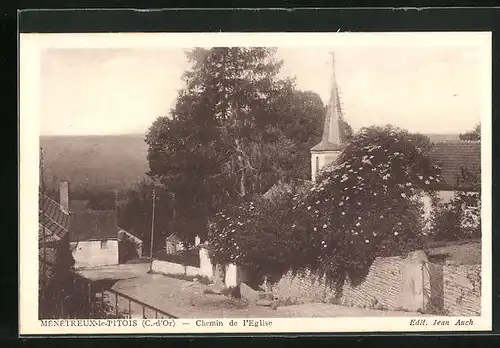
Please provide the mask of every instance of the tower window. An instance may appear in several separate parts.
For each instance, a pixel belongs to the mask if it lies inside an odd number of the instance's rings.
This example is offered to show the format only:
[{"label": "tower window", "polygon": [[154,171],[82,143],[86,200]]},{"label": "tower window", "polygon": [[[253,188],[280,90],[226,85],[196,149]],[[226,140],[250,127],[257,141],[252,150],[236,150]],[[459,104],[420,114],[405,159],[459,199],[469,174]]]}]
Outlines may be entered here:
[{"label": "tower window", "polygon": [[100,248],[103,249],[107,249],[107,242],[108,241],[104,240],[100,242]]}]

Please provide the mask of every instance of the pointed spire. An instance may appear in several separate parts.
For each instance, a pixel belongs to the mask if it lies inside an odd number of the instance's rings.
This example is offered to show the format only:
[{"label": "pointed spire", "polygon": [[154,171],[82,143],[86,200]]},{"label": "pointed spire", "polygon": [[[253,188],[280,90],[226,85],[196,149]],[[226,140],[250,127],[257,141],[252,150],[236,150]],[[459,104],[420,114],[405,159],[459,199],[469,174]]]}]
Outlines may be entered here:
[{"label": "pointed spire", "polygon": [[341,149],[340,128],[341,111],[339,93],[335,73],[335,59],[333,51],[332,54],[332,83],[330,93],[330,98],[325,119],[322,141],[311,149],[313,151],[332,151]]}]

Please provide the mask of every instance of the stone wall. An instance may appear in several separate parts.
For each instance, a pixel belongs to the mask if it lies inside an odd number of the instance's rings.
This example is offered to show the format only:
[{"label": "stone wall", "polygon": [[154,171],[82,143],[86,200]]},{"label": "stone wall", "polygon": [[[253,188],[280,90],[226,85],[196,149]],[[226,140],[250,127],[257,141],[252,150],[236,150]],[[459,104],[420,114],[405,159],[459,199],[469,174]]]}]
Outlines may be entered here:
[{"label": "stone wall", "polygon": [[271,287],[275,297],[296,303],[322,302],[339,304],[349,306],[379,309],[412,311],[429,311],[432,306],[434,310],[443,311],[446,315],[465,316],[480,315],[481,301],[481,265],[466,265],[455,262],[449,261],[444,264],[429,263],[424,259],[423,252],[413,252],[406,258],[399,257],[377,258],[371,267],[368,274],[362,283],[357,286],[352,286],[346,281],[340,299],[335,300],[335,291],[328,286],[323,279],[317,279],[308,272],[295,276],[288,272],[280,281]]},{"label": "stone wall", "polygon": [[443,266],[444,308],[449,315],[464,316],[468,316],[481,315],[481,265],[461,265],[456,263],[448,262]]},{"label": "stone wall", "polygon": [[358,286],[354,287],[346,282],[343,288],[343,292],[340,301],[341,304],[349,306],[373,308],[383,308],[394,309],[405,306],[401,304],[398,304],[400,292],[400,288],[403,281],[402,266],[403,268],[403,259],[399,257],[391,257],[389,258],[377,258],[374,262],[368,274],[363,282]]},{"label": "stone wall", "polygon": [[313,276],[309,272],[293,277],[291,273],[286,274],[277,284],[272,285],[272,290],[275,296],[282,299],[288,299],[294,302],[302,303],[307,302],[318,302],[339,303],[343,305],[349,306],[373,308],[384,308],[393,309],[398,308],[398,297],[403,279],[402,269],[404,261],[401,257],[391,257],[389,258],[377,258],[371,268],[369,273],[361,284],[357,287],[351,286],[348,282],[344,285],[342,295],[339,301],[335,300],[335,291],[329,287],[323,279],[318,279]]}]

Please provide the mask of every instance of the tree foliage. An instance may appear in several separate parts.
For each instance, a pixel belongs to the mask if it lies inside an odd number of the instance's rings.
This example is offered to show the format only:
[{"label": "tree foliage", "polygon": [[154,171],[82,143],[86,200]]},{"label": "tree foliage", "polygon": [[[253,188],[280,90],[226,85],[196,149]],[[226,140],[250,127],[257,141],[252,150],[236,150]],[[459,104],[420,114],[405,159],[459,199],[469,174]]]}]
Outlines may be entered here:
[{"label": "tree foliage", "polygon": [[372,127],[361,130],[344,150],[339,159],[338,164],[332,165],[325,170],[316,184],[304,194],[300,191],[284,194],[277,204],[257,200],[236,205],[219,214],[212,232],[212,253],[223,262],[235,262],[254,270],[260,275],[267,272],[277,278],[288,269],[297,272],[309,269],[319,277],[325,277],[339,292],[346,278],[354,284],[358,283],[366,274],[375,257],[403,252],[422,244],[423,210],[420,197],[423,192],[432,193],[432,185],[440,181],[439,168],[435,167],[426,153],[418,144],[425,144],[420,136],[416,137],[403,130],[390,127]]},{"label": "tree foliage", "polygon": [[[153,198],[152,194],[153,188],[153,184],[142,180],[134,189],[129,190],[126,198],[123,203],[118,206],[117,211],[118,224],[122,228],[130,232],[143,240],[143,250],[149,250],[150,246],[153,202]],[[165,190],[156,188],[155,216],[154,237],[154,251],[163,248],[165,244],[165,237],[172,233],[172,229],[171,225],[173,210],[173,206],[171,198]]]},{"label": "tree foliage", "polygon": [[477,124],[474,128],[474,129],[465,133],[459,135],[459,139],[462,140],[476,141],[480,141],[481,139],[481,129],[480,124]]},{"label": "tree foliage", "polygon": [[196,231],[202,239],[206,238],[208,217],[212,216],[228,203],[244,197],[262,193],[279,180],[289,181],[310,178],[309,149],[320,140],[325,109],[320,97],[312,92],[297,91],[292,80],[279,78],[278,73],[283,62],[275,58],[275,48],[236,48],[219,47],[210,49],[197,48],[187,53],[193,68],[184,74],[185,87],[179,94],[177,102],[169,117],[159,117],[149,129],[146,137],[150,175],[159,177],[175,198],[175,206],[179,226],[188,225],[184,230]]}]

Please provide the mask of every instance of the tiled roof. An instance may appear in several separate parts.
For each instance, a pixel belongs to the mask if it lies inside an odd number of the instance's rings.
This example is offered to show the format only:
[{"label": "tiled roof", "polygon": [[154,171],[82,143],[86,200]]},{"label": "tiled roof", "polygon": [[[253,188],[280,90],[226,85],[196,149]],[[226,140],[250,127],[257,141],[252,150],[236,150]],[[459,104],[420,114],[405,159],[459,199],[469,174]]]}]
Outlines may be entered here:
[{"label": "tiled roof", "polygon": [[79,212],[89,210],[89,202],[85,200],[71,200],[70,203],[70,208],[71,212]]},{"label": "tiled roof", "polygon": [[324,140],[322,140],[322,141],[310,149],[310,151],[340,151],[344,148],[340,145],[334,144]]},{"label": "tiled roof", "polygon": [[481,168],[481,147],[480,142],[468,141],[450,141],[444,142],[436,143],[430,155],[433,161],[441,167],[441,173],[446,186],[453,188],[459,187],[457,179],[461,172],[462,168],[466,169],[476,176],[480,178]]},{"label": "tiled roof", "polygon": [[71,214],[71,219],[70,242],[96,240],[117,239],[118,237],[117,215],[115,210],[106,210],[104,211],[93,211],[75,212]]},{"label": "tiled roof", "polygon": [[41,207],[39,207],[39,236],[42,237],[42,222],[45,226],[45,233],[46,241],[58,241],[68,233],[69,227],[69,214],[63,211],[61,206],[59,203],[44,195],[40,194],[40,203]]}]

